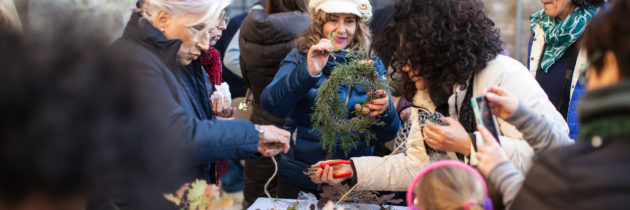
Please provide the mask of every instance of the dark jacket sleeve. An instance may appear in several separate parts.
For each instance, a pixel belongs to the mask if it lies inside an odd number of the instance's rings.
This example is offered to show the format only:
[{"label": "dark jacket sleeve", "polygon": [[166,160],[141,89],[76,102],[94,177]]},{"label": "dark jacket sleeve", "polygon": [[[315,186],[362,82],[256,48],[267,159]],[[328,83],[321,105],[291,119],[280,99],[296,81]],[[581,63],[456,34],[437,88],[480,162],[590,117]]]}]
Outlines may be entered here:
[{"label": "dark jacket sleeve", "polygon": [[[374,126],[372,129],[376,135],[378,140],[383,142],[392,140],[395,138],[398,131],[401,125],[401,122],[397,113],[395,107],[391,99],[391,95],[388,91],[389,103],[389,110],[378,116],[377,117],[385,124],[381,126]],[[375,64],[376,70],[378,73],[381,80],[386,80],[386,74],[387,72],[381,60],[375,57]]]},{"label": "dark jacket sleeve", "polygon": [[[194,160],[201,163],[208,162],[213,162],[219,160],[257,158],[258,134],[254,128],[253,124],[247,121],[239,120],[202,120],[189,117],[186,113],[186,110],[173,98],[177,95],[186,93],[177,93],[176,84],[171,83],[167,80],[169,72],[162,72],[157,64],[150,63],[152,59],[146,59],[143,61],[135,61],[134,75],[138,77],[139,82],[138,87],[141,92],[142,101],[147,104],[146,108],[156,109],[153,113],[164,113],[163,119],[167,121],[172,135],[177,139],[192,146]],[[239,133],[234,131],[239,129]]]},{"label": "dark jacket sleeve", "polygon": [[281,62],[280,67],[273,80],[263,91],[261,97],[261,104],[264,109],[271,114],[279,118],[285,118],[296,104],[313,88],[321,76],[313,77],[309,74],[305,60],[299,56],[299,52],[295,49]]},{"label": "dark jacket sleeve", "polygon": [[563,195],[565,195],[571,190],[569,185],[566,182],[570,180],[563,171],[565,164],[562,157],[566,154],[566,150],[559,149],[542,156],[537,160],[527,175],[524,181],[520,191],[516,196],[512,204],[511,209],[515,210],[522,209],[565,209],[563,207],[566,202]]}]

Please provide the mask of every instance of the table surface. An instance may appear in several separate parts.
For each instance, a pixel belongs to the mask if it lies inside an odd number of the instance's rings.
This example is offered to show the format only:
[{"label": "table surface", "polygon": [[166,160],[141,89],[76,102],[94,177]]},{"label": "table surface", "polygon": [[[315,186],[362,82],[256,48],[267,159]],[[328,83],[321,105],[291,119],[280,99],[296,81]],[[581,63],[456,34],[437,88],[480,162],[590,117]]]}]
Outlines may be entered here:
[{"label": "table surface", "polygon": [[[246,210],[269,210],[274,208],[273,204],[269,198],[264,197],[260,197]],[[380,210],[379,206],[375,204],[341,204],[336,208],[341,207],[345,209],[350,209],[355,210],[353,209],[368,210]],[[296,199],[287,199],[280,198],[274,199],[276,202],[277,210],[285,210],[289,207],[294,205]],[[303,209],[308,210],[311,204],[310,202],[306,201],[300,201],[296,209],[303,210]],[[397,206],[389,205],[385,207],[391,207],[390,210],[407,210],[406,206]],[[316,205],[316,201],[314,204]]]}]

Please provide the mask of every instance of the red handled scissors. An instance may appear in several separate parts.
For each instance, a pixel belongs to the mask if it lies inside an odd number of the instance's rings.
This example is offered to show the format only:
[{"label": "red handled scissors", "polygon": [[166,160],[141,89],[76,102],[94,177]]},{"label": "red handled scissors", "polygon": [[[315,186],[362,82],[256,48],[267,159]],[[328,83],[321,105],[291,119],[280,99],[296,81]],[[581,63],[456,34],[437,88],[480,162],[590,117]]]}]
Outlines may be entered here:
[{"label": "red handled scissors", "polygon": [[[324,169],[326,165],[330,166],[340,164],[350,164],[350,161],[348,160],[334,160],[332,161],[328,161],[324,163],[321,163],[319,167],[322,169]],[[305,169],[304,169],[303,173],[310,176],[315,174],[317,170],[316,168],[307,168]],[[352,172],[348,171],[349,172],[346,172],[338,174],[333,174],[333,178],[340,178],[352,175]]]}]

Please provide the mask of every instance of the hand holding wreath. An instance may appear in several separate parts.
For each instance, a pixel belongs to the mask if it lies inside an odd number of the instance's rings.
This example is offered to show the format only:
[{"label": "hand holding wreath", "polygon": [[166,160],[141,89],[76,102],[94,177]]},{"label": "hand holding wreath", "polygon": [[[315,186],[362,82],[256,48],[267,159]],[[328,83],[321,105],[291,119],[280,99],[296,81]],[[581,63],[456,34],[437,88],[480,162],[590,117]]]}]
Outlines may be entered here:
[{"label": "hand holding wreath", "polygon": [[[381,89],[375,91],[376,96],[377,95],[376,99],[371,100],[370,104],[366,104],[365,107],[371,110],[373,110],[367,114],[369,115],[367,116],[374,117],[375,117],[384,113],[388,111],[389,105],[389,98],[386,91]],[[368,92],[368,97],[371,97],[371,92]]]}]

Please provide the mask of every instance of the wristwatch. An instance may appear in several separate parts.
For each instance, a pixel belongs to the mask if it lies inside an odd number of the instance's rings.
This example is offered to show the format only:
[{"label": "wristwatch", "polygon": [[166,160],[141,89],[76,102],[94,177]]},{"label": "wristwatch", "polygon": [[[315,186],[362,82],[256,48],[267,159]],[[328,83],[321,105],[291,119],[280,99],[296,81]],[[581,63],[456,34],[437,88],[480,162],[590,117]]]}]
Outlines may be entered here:
[{"label": "wristwatch", "polygon": [[256,124],[254,124],[254,127],[256,131],[257,131],[259,135],[258,134],[259,139],[262,139],[264,135],[264,129],[262,129],[262,127],[260,125]]}]

